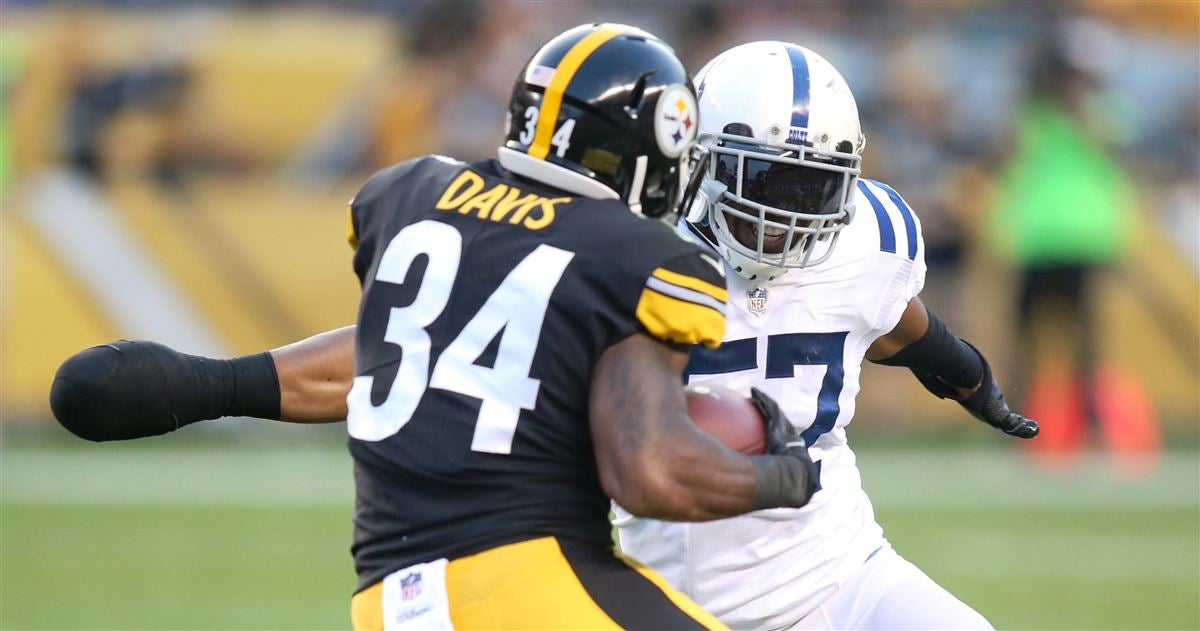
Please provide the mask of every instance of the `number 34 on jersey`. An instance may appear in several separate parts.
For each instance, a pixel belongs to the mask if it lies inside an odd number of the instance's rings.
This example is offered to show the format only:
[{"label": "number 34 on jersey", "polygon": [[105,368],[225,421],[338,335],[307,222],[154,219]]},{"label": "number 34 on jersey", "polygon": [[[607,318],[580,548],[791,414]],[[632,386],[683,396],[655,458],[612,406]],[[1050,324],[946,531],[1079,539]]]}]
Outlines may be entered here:
[{"label": "number 34 on jersey", "polygon": [[[427,219],[404,228],[388,244],[379,266],[375,281],[400,284],[419,255],[430,257],[417,297],[408,306],[391,309],[383,341],[400,347],[404,355],[386,400],[379,406],[372,405],[370,398],[374,376],[356,376],[349,397],[351,413],[347,421],[350,436],[364,441],[380,441],[396,433],[410,420],[427,388],[445,389],[482,400],[471,447],[473,451],[503,454],[510,453],[520,410],[534,407],[541,382],[529,376],[549,299],[574,254],[546,244],[539,245],[514,268],[439,357],[430,376],[429,368],[431,341],[426,328],[436,320],[448,304],[462,254],[462,236],[454,226]],[[492,368],[474,363],[502,329],[498,354]]]}]

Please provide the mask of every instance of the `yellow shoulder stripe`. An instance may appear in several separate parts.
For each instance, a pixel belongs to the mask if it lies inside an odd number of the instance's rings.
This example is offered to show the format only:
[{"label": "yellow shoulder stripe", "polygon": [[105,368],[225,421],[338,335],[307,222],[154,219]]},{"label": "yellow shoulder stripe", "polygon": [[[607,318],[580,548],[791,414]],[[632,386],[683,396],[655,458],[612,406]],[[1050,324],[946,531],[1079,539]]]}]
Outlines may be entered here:
[{"label": "yellow shoulder stripe", "polygon": [[353,249],[357,249],[359,242],[358,236],[356,233],[353,217],[353,207],[348,204],[346,213],[347,221],[347,241]]},{"label": "yellow shoulder stripe", "polygon": [[697,278],[675,272],[662,268],[658,268],[652,273],[652,277],[657,278],[663,281],[703,293],[722,302],[727,302],[728,296],[726,288],[717,286]]},{"label": "yellow shoulder stripe", "polygon": [[549,152],[550,144],[555,128],[565,90],[573,76],[585,60],[600,46],[624,32],[624,29],[609,25],[597,29],[576,43],[566,54],[558,65],[550,82],[546,88],[542,100],[533,142],[528,152],[530,156],[540,159],[545,159]]},{"label": "yellow shoulder stripe", "polygon": [[652,336],[667,341],[680,344],[702,344],[710,348],[718,347],[725,333],[725,317],[722,312],[711,307],[672,297],[647,288],[642,291],[636,310],[636,316],[641,324]]}]

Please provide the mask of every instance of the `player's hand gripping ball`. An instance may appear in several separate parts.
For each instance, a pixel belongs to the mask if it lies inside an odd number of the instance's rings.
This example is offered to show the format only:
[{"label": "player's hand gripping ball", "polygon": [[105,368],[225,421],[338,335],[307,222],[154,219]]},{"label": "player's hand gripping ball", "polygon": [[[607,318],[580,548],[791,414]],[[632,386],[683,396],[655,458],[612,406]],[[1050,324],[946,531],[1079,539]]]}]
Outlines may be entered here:
[{"label": "player's hand gripping ball", "polygon": [[686,388],[687,412],[699,429],[713,436],[728,447],[747,455],[759,455],[765,453],[766,441],[764,418],[749,399],[730,389],[711,385],[691,385]]}]

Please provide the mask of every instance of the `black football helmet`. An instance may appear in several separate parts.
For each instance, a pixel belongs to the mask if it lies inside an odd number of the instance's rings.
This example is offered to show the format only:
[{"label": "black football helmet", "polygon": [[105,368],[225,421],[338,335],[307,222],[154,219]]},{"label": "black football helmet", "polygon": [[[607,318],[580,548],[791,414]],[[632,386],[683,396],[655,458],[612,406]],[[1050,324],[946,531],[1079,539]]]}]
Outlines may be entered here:
[{"label": "black football helmet", "polygon": [[634,27],[615,24],[591,24],[572,28],[549,41],[534,54],[516,81],[506,119],[506,141],[499,151],[501,165],[515,173],[553,186],[597,198],[621,199],[637,214],[669,220],[678,211],[697,132],[697,104],[689,75],[671,48],[655,36]]}]

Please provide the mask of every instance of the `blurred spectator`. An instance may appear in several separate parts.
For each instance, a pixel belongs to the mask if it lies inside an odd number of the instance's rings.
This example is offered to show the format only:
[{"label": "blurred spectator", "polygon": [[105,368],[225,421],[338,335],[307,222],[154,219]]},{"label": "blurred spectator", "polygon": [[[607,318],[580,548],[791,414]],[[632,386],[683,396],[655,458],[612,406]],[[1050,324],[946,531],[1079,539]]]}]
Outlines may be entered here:
[{"label": "blurred spectator", "polygon": [[9,106],[18,87],[22,71],[22,43],[15,38],[9,37],[4,47],[0,48],[0,203],[5,202],[11,195],[11,189],[14,179],[14,156],[10,126]]},{"label": "blurred spectator", "polygon": [[[999,195],[989,231],[1018,269],[1018,336],[1025,349],[1018,364],[1033,371],[1018,382],[1033,383],[1024,408],[1046,428],[1039,447],[1071,450],[1080,445],[1081,432],[1104,424],[1132,424],[1138,419],[1114,411],[1102,394],[1096,336],[1096,276],[1105,268],[1117,264],[1131,239],[1136,201],[1132,180],[1115,156],[1119,129],[1105,112],[1097,74],[1089,63],[1103,57],[1104,50],[1074,48],[1070,30],[1058,32],[1039,53],[1032,71],[1029,97],[1016,118],[1016,145],[1000,179]],[[1103,435],[1127,438],[1145,434],[1144,428],[1126,427]]]},{"label": "blurred spectator", "polygon": [[919,213],[931,283],[922,298],[956,330],[965,330],[961,309],[960,277],[965,245],[962,212],[955,204],[956,183],[973,157],[948,121],[954,105],[948,97],[943,73],[931,71],[932,63],[941,59],[942,43],[935,39],[919,37],[899,40],[887,56],[884,66],[881,102],[872,105],[870,113],[875,120],[868,140],[872,162],[868,175],[886,182],[898,190]]},{"label": "blurred spectator", "polygon": [[[147,65],[119,70],[109,73],[83,75],[78,77],[72,89],[66,124],[69,163],[80,173],[96,179],[105,176],[105,139],[111,123],[121,119],[121,114],[132,114],[146,124],[141,128],[159,127],[158,122],[178,106],[188,80],[188,73],[182,65]],[[145,151],[146,167],[165,181],[178,179],[178,157],[165,150],[165,139],[161,129],[149,134],[138,134],[136,138],[153,146],[112,146],[112,150],[124,155],[130,152]]]},{"label": "blurred spectator", "polygon": [[476,39],[482,24],[484,7],[477,2],[430,3],[418,7],[415,14],[397,21],[396,42],[397,49],[396,64],[383,76],[367,150],[368,168],[375,169],[434,151],[447,152],[441,137],[443,110],[464,96],[458,89],[466,86],[462,75],[470,63],[467,53]]},{"label": "blurred spectator", "polygon": [[1173,117],[1169,118],[1159,131],[1146,138],[1139,148],[1144,151],[1142,159],[1154,189],[1161,192],[1160,215],[1165,224],[1173,228],[1167,234],[1189,259],[1194,269],[1200,272],[1200,180],[1197,176],[1200,172],[1200,92]]}]

